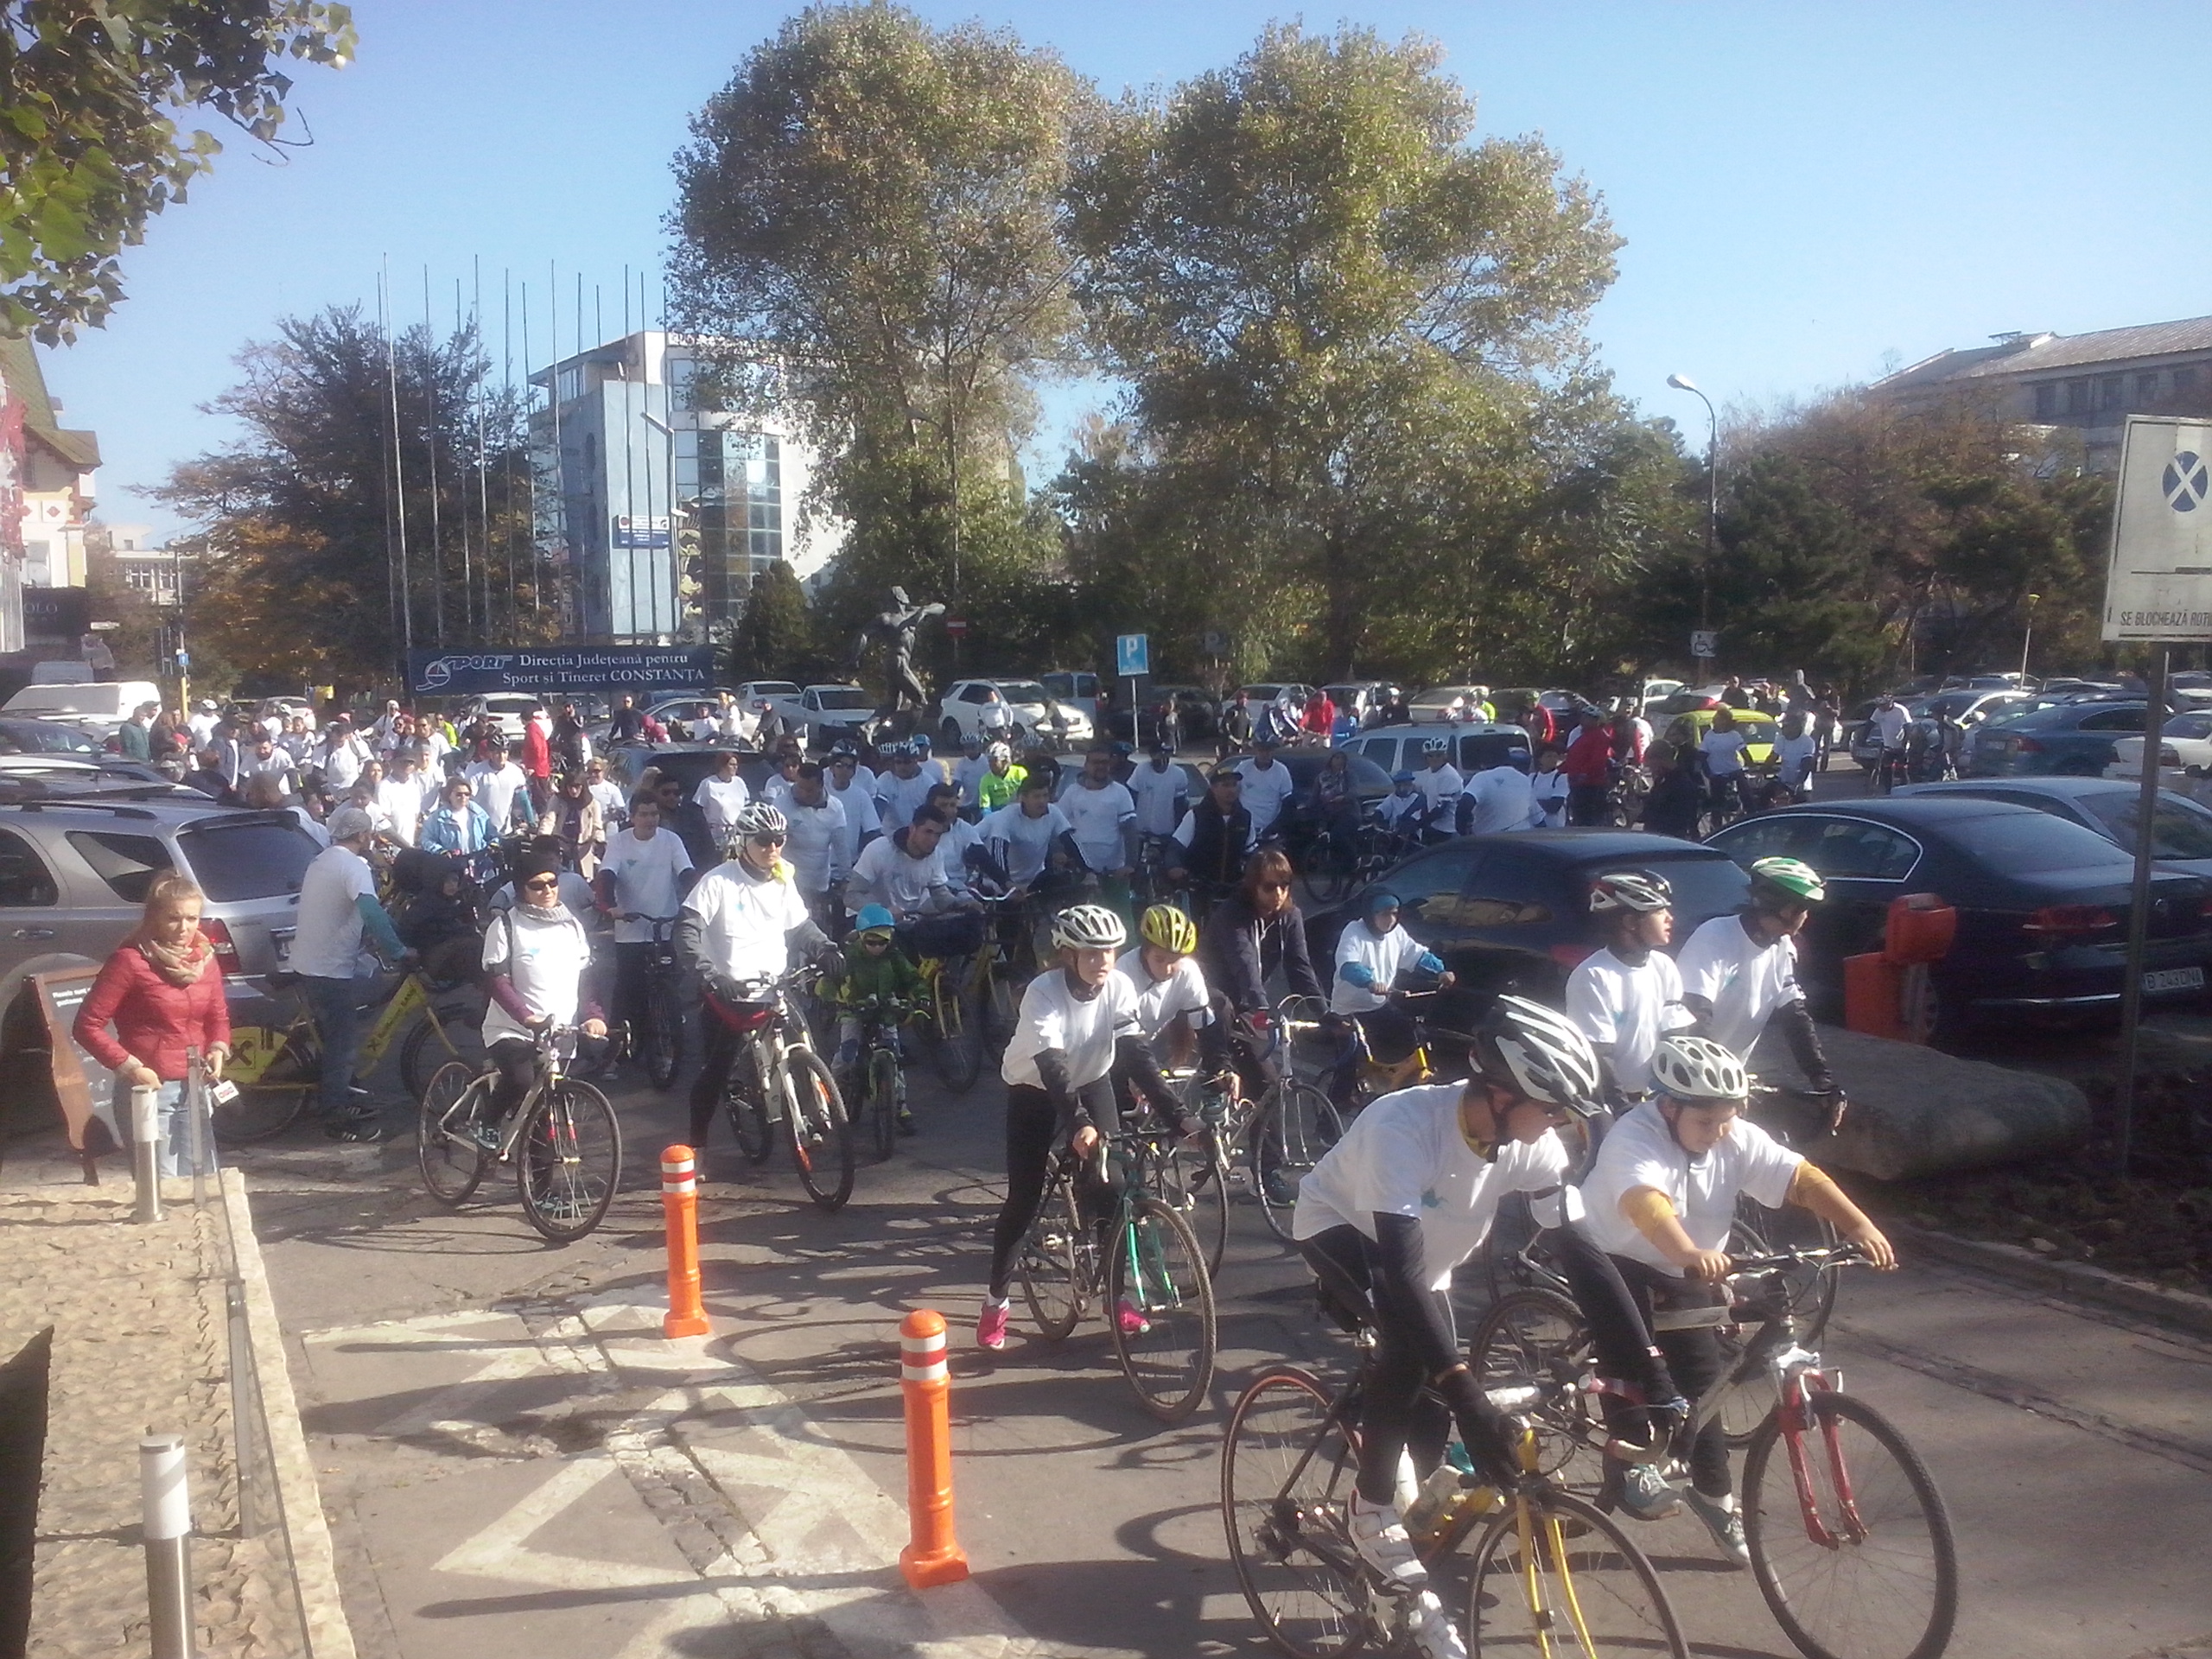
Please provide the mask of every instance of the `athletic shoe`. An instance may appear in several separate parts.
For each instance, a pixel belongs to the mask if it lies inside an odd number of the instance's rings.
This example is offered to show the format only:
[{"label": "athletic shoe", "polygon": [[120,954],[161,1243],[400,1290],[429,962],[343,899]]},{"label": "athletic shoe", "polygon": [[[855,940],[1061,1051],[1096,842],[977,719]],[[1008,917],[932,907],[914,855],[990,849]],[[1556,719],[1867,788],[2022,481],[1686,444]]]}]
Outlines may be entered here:
[{"label": "athletic shoe", "polygon": [[1010,1318],[1010,1305],[986,1302],[980,1314],[976,1332],[976,1343],[979,1347],[994,1351],[1003,1350],[1006,1345]]},{"label": "athletic shoe", "polygon": [[1739,1510],[1732,1507],[1723,1507],[1721,1501],[1696,1491],[1694,1487],[1685,1487],[1681,1494],[1694,1514],[1705,1523],[1715,1543],[1738,1568],[1749,1569],[1751,1561]]},{"label": "athletic shoe", "polygon": [[372,1144],[385,1138],[385,1132],[372,1114],[346,1114],[326,1123],[325,1135],[330,1140],[348,1144]]},{"label": "athletic shoe", "polygon": [[1656,1465],[1646,1462],[1624,1465],[1620,1473],[1620,1508],[1640,1521],[1656,1521],[1675,1514],[1680,1507],[1679,1494],[1666,1480]]},{"label": "athletic shoe", "polygon": [[912,1136],[918,1133],[918,1125],[914,1116],[909,1108],[900,1107],[896,1114],[895,1122],[896,1129],[900,1135]]},{"label": "athletic shoe", "polygon": [[1425,1659],[1467,1659],[1469,1651],[1453,1620],[1432,1592],[1422,1592],[1412,1630],[1416,1650]]},{"label": "athletic shoe", "polygon": [[1395,1505],[1370,1506],[1355,1493],[1349,1507],[1348,1530],[1355,1548],[1361,1559],[1389,1583],[1408,1587],[1426,1586],[1427,1573],[1419,1560]]},{"label": "athletic shoe", "polygon": [[1119,1301],[1116,1310],[1116,1320],[1121,1334],[1127,1338],[1145,1334],[1150,1328],[1149,1320],[1127,1297]]}]

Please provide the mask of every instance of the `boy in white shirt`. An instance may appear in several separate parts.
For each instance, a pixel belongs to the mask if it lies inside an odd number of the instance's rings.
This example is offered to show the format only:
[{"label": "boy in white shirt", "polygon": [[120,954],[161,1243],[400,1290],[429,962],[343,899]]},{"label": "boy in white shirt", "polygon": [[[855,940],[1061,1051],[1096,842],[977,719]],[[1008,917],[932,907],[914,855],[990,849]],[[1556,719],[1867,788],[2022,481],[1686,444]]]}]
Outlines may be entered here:
[{"label": "boy in white shirt", "polygon": [[1663,949],[1672,939],[1671,887],[1663,878],[1646,870],[1602,874],[1593,883],[1589,907],[1606,933],[1607,945],[1580,962],[1567,977],[1565,1011],[1590,1041],[1611,1081],[1610,1100],[1619,1110],[1649,1092],[1650,1056],[1667,1031],[1691,1024],[1693,1016],[1681,1005],[1682,977]]},{"label": "boy in white shirt", "polygon": [[1006,871],[1015,892],[1028,890],[1055,868],[1056,855],[1064,857],[1062,840],[1071,833],[1068,819],[1051,801],[1049,785],[1042,778],[1025,779],[1014,802],[988,816],[979,827],[989,855]]},{"label": "boy in white shirt", "polygon": [[1449,761],[1449,741],[1444,738],[1430,738],[1423,743],[1424,768],[1416,774],[1415,782],[1427,805],[1427,827],[1430,839],[1440,839],[1454,831],[1458,801],[1465,788],[1463,777]]},{"label": "boy in white shirt", "polygon": [[1834,1084],[1802,989],[1797,982],[1795,936],[1808,924],[1812,906],[1826,896],[1819,874],[1794,858],[1771,857],[1753,861],[1746,906],[1738,914],[1713,918],[1696,930],[1677,953],[1684,1005],[1698,1021],[1697,1030],[1747,1059],[1770,1020],[1779,1020],[1809,1088],[1815,1093],[1831,1092]]},{"label": "boy in white shirt", "polygon": [[1255,845],[1271,833],[1296,787],[1289,769],[1276,759],[1277,741],[1271,735],[1257,735],[1253,741],[1254,755],[1236,764],[1233,769],[1243,780],[1241,802],[1250,817],[1253,841]]},{"label": "boy in white shirt", "polygon": [[1190,804],[1189,774],[1175,760],[1173,744],[1156,741],[1147,763],[1135,770],[1126,783],[1136,806],[1135,828],[1140,836],[1164,838],[1171,835]]},{"label": "boy in white shirt", "polygon": [[1062,792],[1057,806],[1068,821],[1075,844],[1087,868],[1101,878],[1101,900],[1114,908],[1126,912],[1135,860],[1135,803],[1127,785],[1113,780],[1114,756],[1109,747],[1095,747],[1087,753],[1082,770]]},{"label": "boy in white shirt", "polygon": [[1355,1023],[1364,1036],[1368,1051],[1386,1065],[1401,1064],[1416,1046],[1418,1033],[1414,1020],[1395,1001],[1402,994],[1399,980],[1412,975],[1433,979],[1435,990],[1448,989],[1456,981],[1443,962],[1400,926],[1401,900],[1387,886],[1379,885],[1364,896],[1362,918],[1346,924],[1338,938],[1329,1011],[1344,1038],[1343,1048],[1329,1081],[1330,1098],[1342,1109],[1351,1105],[1359,1075],[1360,1044],[1348,1027]]},{"label": "boy in white shirt", "polygon": [[661,829],[661,803],[652,791],[640,791],[631,803],[629,829],[608,836],[606,855],[593,880],[601,912],[614,917],[615,1018],[632,1022],[633,1033],[642,1033],[645,988],[654,949],[654,919],[672,921],[678,912],[695,867],[679,836]]}]

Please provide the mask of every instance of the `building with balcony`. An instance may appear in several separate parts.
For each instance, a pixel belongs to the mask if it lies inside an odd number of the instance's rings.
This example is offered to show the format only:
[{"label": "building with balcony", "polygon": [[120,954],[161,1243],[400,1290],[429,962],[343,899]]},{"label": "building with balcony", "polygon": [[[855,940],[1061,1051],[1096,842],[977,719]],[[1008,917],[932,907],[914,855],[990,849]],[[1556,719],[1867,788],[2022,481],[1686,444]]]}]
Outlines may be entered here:
[{"label": "building with balcony", "polygon": [[97,496],[93,474],[101,463],[97,435],[90,430],[60,429],[61,405],[49,396],[34,345],[28,339],[0,337],[0,653],[22,652],[27,646],[22,592],[24,588],[83,588],[85,582],[85,531]]},{"label": "building with balcony", "polygon": [[2091,467],[2115,470],[2124,420],[2131,413],[2212,416],[2212,316],[2067,336],[2050,333],[1997,334],[1989,346],[1943,351],[1874,383],[1869,395],[1922,405],[1961,396],[1987,399],[2004,419],[2026,423],[2080,430]]},{"label": "building with balcony", "polygon": [[819,521],[802,526],[798,511],[814,479],[814,455],[784,417],[697,407],[696,360],[680,336],[642,330],[561,359],[531,377],[549,400],[531,418],[540,548],[569,569],[577,591],[575,631],[587,639],[627,642],[709,639],[741,614],[754,577],[780,562],[804,580],[828,563],[842,543],[842,528]]}]

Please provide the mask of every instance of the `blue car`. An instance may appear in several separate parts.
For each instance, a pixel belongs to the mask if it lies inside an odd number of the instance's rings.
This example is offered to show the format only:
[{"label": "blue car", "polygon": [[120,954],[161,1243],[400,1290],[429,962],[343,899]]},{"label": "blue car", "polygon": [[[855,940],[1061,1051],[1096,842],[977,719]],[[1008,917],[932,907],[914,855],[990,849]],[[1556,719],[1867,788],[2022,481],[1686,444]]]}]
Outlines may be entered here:
[{"label": "blue car", "polygon": [[2143,734],[2146,726],[2147,702],[2096,701],[2062,704],[1993,722],[1974,734],[1970,775],[1977,777],[2045,775],[2100,777],[2115,759],[2114,744],[2120,736]]}]

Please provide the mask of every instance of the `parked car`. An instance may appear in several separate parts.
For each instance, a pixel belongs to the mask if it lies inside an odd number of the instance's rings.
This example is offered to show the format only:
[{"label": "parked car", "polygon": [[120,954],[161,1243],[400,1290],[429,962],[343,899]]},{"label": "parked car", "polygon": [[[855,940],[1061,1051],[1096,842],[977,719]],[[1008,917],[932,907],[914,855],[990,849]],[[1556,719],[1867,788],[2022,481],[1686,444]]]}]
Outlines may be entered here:
[{"label": "parked car", "polygon": [[108,682],[67,683],[35,683],[22,687],[8,698],[0,713],[6,715],[54,718],[82,727],[91,722],[110,729],[130,717],[143,704],[163,702],[159,687],[147,681]]},{"label": "parked car", "polygon": [[[1316,777],[1327,763],[1328,753],[1314,747],[1279,750],[1275,763],[1289,768],[1295,788],[1275,827],[1294,857],[1311,841],[1319,822],[1306,805]],[[1348,763],[1352,774],[1354,789],[1364,809],[1392,791],[1389,774],[1363,756],[1354,756]]]},{"label": "parked car", "polygon": [[2115,760],[2114,744],[2120,735],[2145,732],[2148,703],[2140,700],[2120,702],[2097,699],[2063,703],[2024,713],[1991,724],[1975,736],[1970,774],[1976,776],[2051,774],[2098,776]]},{"label": "parked car", "polygon": [[29,753],[11,752],[0,744],[0,777],[19,791],[28,786],[27,780],[37,779],[43,788],[79,793],[87,789],[149,788],[162,792],[181,786],[154,764],[102,751],[88,753],[47,752]]},{"label": "parked car", "polygon": [[1525,772],[1533,770],[1532,745],[1527,730],[1517,725],[1483,723],[1445,731],[1395,727],[1376,732],[1361,732],[1338,746],[1373,761],[1386,775],[1400,769],[1420,770],[1426,765],[1425,743],[1440,735],[1449,746],[1449,761],[1464,777],[1502,765],[1512,765]]},{"label": "parked car", "polygon": [[524,735],[525,720],[532,709],[546,707],[545,699],[535,694],[512,693],[491,693],[474,697],[466,704],[455,724],[462,727],[488,715],[511,740],[518,740]]},{"label": "parked car", "polygon": [[1370,680],[1332,683],[1322,687],[1337,707],[1340,719],[1349,717],[1357,728],[1363,729],[1380,723],[1384,711],[1391,708],[1402,695],[1400,688],[1390,683]]},{"label": "parked car", "polygon": [[[1379,878],[1376,884],[1400,896],[1403,926],[1444,960],[1460,982],[1430,1005],[1433,1023],[1453,1031],[1470,1032],[1497,994],[1511,993],[1558,1004],[1568,971],[1602,943],[1588,911],[1591,881],[1600,873],[1627,869],[1650,870],[1663,875],[1675,887],[1677,939],[1710,918],[1739,909],[1749,885],[1744,871],[1719,850],[1670,838],[1626,831],[1536,830],[1458,838],[1415,854]],[[1344,903],[1307,917],[1308,947],[1325,982],[1341,929],[1361,913],[1363,899],[1356,893]]]},{"label": "parked car", "polygon": [[845,737],[859,741],[877,706],[874,695],[860,686],[843,683],[808,685],[798,697],[794,715],[786,717],[789,726],[800,733],[804,743],[820,750]]},{"label": "parked car", "polygon": [[1651,719],[1654,705],[1662,702],[1684,690],[1684,683],[1676,679],[1654,678],[1643,681],[1636,699],[1637,709],[1646,719]]},{"label": "parked car", "polygon": [[1433,687],[1421,690],[1408,702],[1409,722],[1417,725],[1464,721],[1478,717],[1471,714],[1478,701],[1473,685],[1461,683]]},{"label": "parked car", "polygon": [[986,732],[981,715],[995,690],[1011,709],[1017,734],[1025,739],[1034,738],[1071,752],[1090,743],[1096,729],[1090,709],[1053,699],[1039,681],[1014,679],[968,679],[956,682],[944,691],[940,704],[940,731],[943,742],[956,747],[969,731]]},{"label": "parked car", "polygon": [[[1956,944],[1929,975],[1939,1030],[1952,1033],[1987,1020],[2110,1015],[2120,1004],[2133,861],[2108,838],[2050,811],[1932,788],[1848,804],[1796,805],[1738,821],[1707,839],[1743,864],[1773,855],[1798,858],[1822,874],[1829,891],[1801,941],[1800,976],[1819,1014],[1833,1019],[1841,1014],[1844,958],[1880,949],[1888,904],[1904,893],[1932,892],[1959,911]],[[2143,983],[2145,998],[2164,1001],[2202,997],[2212,955],[2212,879],[2163,869],[2152,877],[2152,915]]]},{"label": "parked car", "polygon": [[758,728],[761,715],[772,709],[788,728],[798,725],[799,705],[803,696],[802,688],[794,683],[779,680],[760,680],[743,683],[733,689],[732,695],[743,711],[745,726],[748,733]]},{"label": "parked car", "polygon": [[1158,734],[1160,708],[1172,701],[1176,712],[1179,740],[1185,744],[1210,743],[1219,734],[1221,702],[1208,690],[1197,685],[1154,683],[1147,688],[1142,705],[1133,721],[1129,710],[1118,707],[1109,709],[1104,727],[1109,735],[1141,747],[1149,745]]},{"label": "parked car", "polygon": [[1491,700],[1500,722],[1522,726],[1538,745],[1562,741],[1570,734],[1584,712],[1597,706],[1579,694],[1561,689],[1508,688],[1491,691]]},{"label": "parked car", "polygon": [[1094,712],[1098,709],[1103,686],[1101,676],[1088,671],[1053,671],[1039,676],[1039,681],[1052,697],[1061,702],[1078,704]]},{"label": "parked car", "polygon": [[[689,741],[690,722],[703,715],[719,719],[721,712],[721,691],[703,696],[691,695],[662,698],[651,703],[645,712],[667,729],[671,741]],[[738,702],[740,734],[738,742],[749,744],[760,721],[760,709],[756,703],[745,702],[734,690],[728,694]]]},{"label": "parked car", "polygon": [[[2162,728],[2158,765],[2162,768],[2180,769],[2192,766],[2212,770],[2212,711],[2192,710],[2169,717]],[[2120,737],[2114,741],[2114,758],[2106,769],[2106,777],[2140,778],[2145,740],[2142,736]]]},{"label": "parked car", "polygon": [[[1960,690],[1899,702],[1913,725],[1923,728],[1914,747],[1935,749],[1941,746],[1941,721],[1947,715],[1958,721],[1968,734],[1968,746],[1961,755],[1971,754],[1972,734],[1983,725],[2030,709],[2037,700],[2031,696],[2010,690]],[[1844,728],[1851,757],[1864,768],[1878,764],[1883,750],[1871,718],[1877,704],[1872,700],[1859,705],[1846,720]]]},{"label": "parked car", "polygon": [[170,868],[185,871],[207,894],[202,928],[225,974],[234,1018],[245,1022],[250,1006],[267,995],[264,976],[283,966],[294,934],[301,878],[321,847],[288,811],[250,811],[215,805],[192,791],[171,791],[165,783],[144,791],[49,794],[28,801],[0,788],[0,913],[10,918],[0,940],[0,1098],[49,1099],[43,1065],[28,1060],[29,1046],[44,1046],[43,1031],[16,1006],[28,975],[97,968],[138,923],[152,880]]},{"label": "parked car", "polygon": [[71,755],[94,760],[102,752],[101,745],[77,726],[44,718],[0,716],[0,754]]},{"label": "parked car", "polygon": [[[2135,848],[2140,792],[2140,779],[2051,776],[1994,779],[1964,779],[1954,782],[1910,785],[1893,791],[1897,796],[1935,796],[2005,801],[2052,814],[2107,837],[2132,859]],[[2181,792],[2161,789],[2153,818],[2153,856],[2162,866],[2212,879],[2212,809]]]}]

